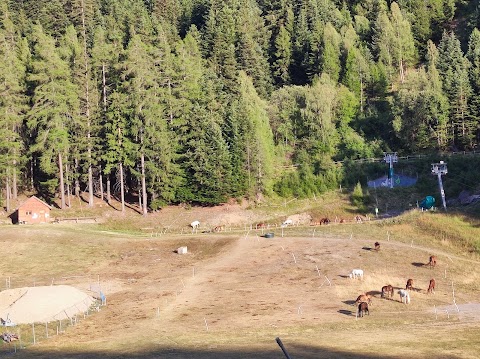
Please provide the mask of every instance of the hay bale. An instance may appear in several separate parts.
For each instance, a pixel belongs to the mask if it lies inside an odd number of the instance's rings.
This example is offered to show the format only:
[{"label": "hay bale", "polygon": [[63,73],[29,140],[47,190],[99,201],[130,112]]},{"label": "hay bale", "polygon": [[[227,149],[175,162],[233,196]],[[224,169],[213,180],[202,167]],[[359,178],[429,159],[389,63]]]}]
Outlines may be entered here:
[{"label": "hay bale", "polygon": [[179,254],[186,254],[187,252],[187,246],[183,246],[181,247],[180,247],[175,251]]}]

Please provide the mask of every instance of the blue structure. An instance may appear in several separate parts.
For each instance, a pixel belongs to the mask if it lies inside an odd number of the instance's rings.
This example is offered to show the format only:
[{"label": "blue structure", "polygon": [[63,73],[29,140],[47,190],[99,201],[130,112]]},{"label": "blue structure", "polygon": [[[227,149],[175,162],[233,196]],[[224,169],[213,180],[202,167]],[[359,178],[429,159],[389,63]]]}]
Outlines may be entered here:
[{"label": "blue structure", "polygon": [[435,205],[435,198],[431,196],[427,196],[420,202],[419,207],[422,209],[427,210],[431,208]]},{"label": "blue structure", "polygon": [[[393,177],[393,182],[395,187],[406,187],[415,185],[417,181],[417,179],[415,178],[402,175],[395,174],[394,176],[392,173]],[[370,181],[368,181],[368,187],[374,188],[381,187],[390,187],[390,179],[388,176],[384,176],[377,179]]]}]

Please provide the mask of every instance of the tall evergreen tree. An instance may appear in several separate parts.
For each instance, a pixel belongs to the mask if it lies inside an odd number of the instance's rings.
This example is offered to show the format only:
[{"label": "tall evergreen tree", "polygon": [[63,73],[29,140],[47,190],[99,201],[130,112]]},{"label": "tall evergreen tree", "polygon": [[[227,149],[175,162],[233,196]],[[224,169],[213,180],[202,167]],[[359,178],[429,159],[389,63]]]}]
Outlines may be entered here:
[{"label": "tall evergreen tree", "polygon": [[183,42],[178,44],[176,49],[177,59],[176,74],[179,80],[173,90],[176,98],[184,100],[184,105],[177,113],[177,118],[174,125],[178,128],[176,131],[180,147],[179,165],[182,169],[183,180],[177,191],[177,199],[181,201],[189,201],[206,204],[218,204],[226,200],[229,189],[230,160],[228,150],[222,131],[222,124],[223,120],[218,111],[218,104],[215,98],[215,85],[204,66],[194,28],[192,29]]},{"label": "tall evergreen tree", "polygon": [[462,51],[460,42],[453,32],[449,33],[445,32],[439,45],[438,50],[439,53],[437,66],[442,80],[444,91],[448,98],[451,105],[450,116],[452,123],[454,146],[471,147],[473,138],[476,130],[476,123],[470,120],[468,109],[468,102],[471,95],[471,89],[468,71],[469,64]]},{"label": "tall evergreen tree", "polygon": [[8,8],[3,8],[2,15],[0,33],[0,73],[0,163],[0,179],[3,179],[5,184],[5,195],[7,212],[11,211],[10,202],[10,198],[17,199],[18,182],[17,182],[24,149],[22,139],[20,134],[27,102],[25,82],[26,70],[25,62],[20,58],[21,50],[21,46],[25,44],[15,31],[13,22],[10,20]]},{"label": "tall evergreen tree", "polygon": [[338,82],[340,74],[341,69],[341,65],[340,61],[341,53],[340,49],[341,41],[341,36],[337,32],[330,22],[326,24],[324,30],[323,41],[322,64],[322,72],[329,75],[334,82]]},{"label": "tall evergreen tree", "polygon": [[257,197],[261,194],[269,193],[272,189],[272,180],[274,173],[275,155],[273,137],[269,123],[266,110],[266,103],[260,98],[256,92],[251,79],[242,71],[239,78],[240,92],[239,110],[241,115],[239,126],[245,153],[246,167],[248,175],[249,191],[253,192]]},{"label": "tall evergreen tree", "polygon": [[[58,169],[59,188],[62,209],[66,208],[64,181],[64,169],[63,162],[69,151],[70,143],[70,136],[68,130],[68,123],[75,119],[79,112],[78,90],[72,82],[69,68],[67,63],[61,59],[53,39],[44,33],[41,25],[35,25],[33,29],[34,49],[31,67],[32,71],[27,78],[33,85],[32,107],[28,114],[28,127],[35,142],[30,150],[40,157],[40,168],[47,174],[53,176]],[[56,177],[52,180],[56,184]]]}]

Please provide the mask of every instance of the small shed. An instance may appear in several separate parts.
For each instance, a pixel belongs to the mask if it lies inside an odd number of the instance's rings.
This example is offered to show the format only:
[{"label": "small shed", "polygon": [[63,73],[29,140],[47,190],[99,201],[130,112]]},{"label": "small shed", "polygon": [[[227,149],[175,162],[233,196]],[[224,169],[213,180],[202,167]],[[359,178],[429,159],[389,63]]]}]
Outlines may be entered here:
[{"label": "small shed", "polygon": [[46,223],[50,222],[50,211],[52,207],[34,195],[20,205],[11,217],[13,223],[22,224],[27,224]]}]

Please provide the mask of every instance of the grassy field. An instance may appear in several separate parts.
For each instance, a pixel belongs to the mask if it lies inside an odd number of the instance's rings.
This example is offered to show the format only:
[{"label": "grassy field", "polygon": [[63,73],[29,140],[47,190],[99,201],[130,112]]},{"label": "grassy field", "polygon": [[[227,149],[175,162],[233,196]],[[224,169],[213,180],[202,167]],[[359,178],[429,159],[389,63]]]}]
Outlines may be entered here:
[{"label": "grassy field", "polygon": [[[46,284],[70,284],[84,290],[98,283],[107,296],[108,305],[61,334],[28,346],[15,355],[22,358],[279,358],[283,355],[275,340],[279,336],[292,358],[477,358],[480,351],[480,280],[478,249],[479,230],[477,220],[461,215],[413,212],[376,221],[318,226],[272,227],[275,238],[264,238],[261,231],[252,230],[246,225],[260,221],[274,224],[283,220],[290,213],[309,212],[312,216],[353,217],[353,209],[326,195],[310,207],[304,203],[285,203],[276,207],[265,208],[173,209],[147,217],[110,215],[103,224],[63,224],[0,227],[3,258],[0,268],[4,277],[9,277],[12,287]],[[401,289],[409,278],[414,278],[414,289],[410,306],[400,303],[398,293],[391,299],[380,298],[380,288],[387,283]],[[200,218],[205,230],[227,216],[231,221],[228,232],[212,233],[206,230],[193,234],[185,227],[192,218]],[[370,292],[374,297],[369,316],[356,319],[354,301],[361,292]],[[363,281],[350,280],[347,275],[354,268],[362,268],[366,273]],[[438,265],[434,270],[424,266],[431,254],[438,255]],[[429,278],[436,278],[437,288],[435,295],[426,294]],[[180,246],[188,246],[188,255],[178,255],[173,251]],[[379,253],[371,250],[375,241],[382,243]],[[4,344],[3,352],[8,351],[8,344]],[[453,294],[459,311],[454,307]]]}]

